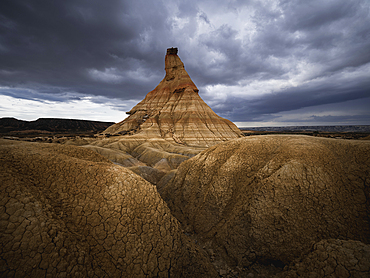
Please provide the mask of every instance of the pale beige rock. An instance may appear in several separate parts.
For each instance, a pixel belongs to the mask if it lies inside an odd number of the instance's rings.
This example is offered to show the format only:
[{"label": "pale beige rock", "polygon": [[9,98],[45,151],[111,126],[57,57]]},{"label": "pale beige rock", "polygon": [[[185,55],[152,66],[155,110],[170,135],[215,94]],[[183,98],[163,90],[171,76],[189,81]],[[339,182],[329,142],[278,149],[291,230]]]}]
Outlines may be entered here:
[{"label": "pale beige rock", "polygon": [[116,165],[97,153],[86,148],[71,146],[10,141],[0,139],[0,210],[5,216],[0,221],[0,272],[2,277],[217,277],[216,271],[204,254],[183,234],[179,224],[159,195],[155,187],[126,168]]},{"label": "pale beige rock", "polygon": [[[150,139],[136,135],[131,136],[116,136],[109,138],[105,138],[96,140],[90,144],[83,147],[93,150],[104,156],[114,162],[125,167],[135,167],[130,170],[135,169],[135,173],[136,173],[153,184],[157,184],[159,182],[158,178],[164,174],[154,176],[156,177],[150,177],[149,172],[153,172],[157,173],[158,171],[166,173],[176,168],[184,161],[194,156],[207,148],[203,147],[191,147],[182,145],[159,138]],[[149,166],[152,170],[148,169]]]},{"label": "pale beige rock", "polygon": [[168,141],[190,146],[203,146],[208,147],[224,141],[241,137],[242,133],[233,123],[216,115],[208,105],[200,98],[197,88],[185,70],[184,66],[180,59],[177,55],[177,51],[173,51],[169,49],[165,58],[165,64],[166,76],[153,91],[149,92],[146,97],[129,112],[130,116],[121,122],[113,125],[105,130],[104,134],[127,134],[131,135],[136,134],[146,138],[163,138]]},{"label": "pale beige rock", "polygon": [[172,179],[163,179],[158,189],[174,215],[182,224],[185,231],[192,234],[222,257],[229,265],[247,267],[254,262],[265,263],[272,261],[278,265],[289,262],[310,250],[312,244],[322,239],[335,238],[351,239],[369,243],[370,239],[369,207],[370,185],[369,171],[370,167],[370,143],[366,141],[354,141],[329,139],[304,136],[282,136],[258,136],[239,139],[219,144],[182,163]]},{"label": "pale beige rock", "polygon": [[142,166],[146,165],[129,154],[121,151],[119,150],[106,148],[90,145],[86,145],[85,148],[92,150],[102,155],[112,161],[125,167]]},{"label": "pale beige rock", "polygon": [[130,170],[144,178],[146,180],[155,185],[162,179],[162,177],[166,175],[166,172],[147,166],[132,166],[134,167],[129,167],[126,169],[130,169]]}]

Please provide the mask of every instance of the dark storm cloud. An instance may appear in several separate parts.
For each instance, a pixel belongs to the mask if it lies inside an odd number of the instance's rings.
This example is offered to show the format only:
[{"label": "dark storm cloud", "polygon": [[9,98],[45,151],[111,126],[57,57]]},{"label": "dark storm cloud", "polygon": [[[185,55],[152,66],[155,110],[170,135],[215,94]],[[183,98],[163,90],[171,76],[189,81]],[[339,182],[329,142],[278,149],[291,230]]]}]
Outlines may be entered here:
[{"label": "dark storm cloud", "polygon": [[[166,47],[179,46],[179,55],[193,80],[199,88],[201,96],[212,105],[215,111],[235,121],[244,121],[263,118],[271,118],[273,113],[280,113],[325,104],[337,104],[370,96],[370,3],[366,0],[260,1],[222,0],[151,1],[147,0],[127,1],[120,0],[102,1],[74,0],[50,1],[2,0],[0,4],[0,94],[26,99],[66,102],[88,95],[93,97],[91,101],[97,103],[113,98],[129,101],[133,99],[141,99],[160,82],[164,75],[164,58]],[[213,97],[214,87],[221,85],[224,91],[218,91],[219,98]],[[117,103],[117,110],[127,106]]]},{"label": "dark storm cloud", "polygon": [[313,81],[309,84],[303,85],[297,88],[291,88],[245,101],[240,98],[235,98],[231,99],[222,107],[215,109],[218,113],[227,116],[233,121],[258,120],[261,115],[268,115],[286,111],[290,111],[308,107],[312,107],[320,105],[339,103],[343,103],[349,101],[369,98],[370,79],[366,79],[361,77],[350,81],[344,80],[338,80],[338,78],[330,78],[332,83],[328,83],[320,81]]},{"label": "dark storm cloud", "polygon": [[[103,71],[107,68],[115,68],[124,76],[126,71],[144,68],[149,80],[153,75],[159,77],[164,50],[157,47],[150,36],[150,29],[162,29],[166,27],[161,20],[155,17],[146,16],[148,12],[161,12],[165,10],[149,2],[144,4],[138,1],[133,4],[126,4],[122,1],[3,1],[0,4],[1,21],[0,28],[0,51],[1,69],[9,74],[0,74],[1,85],[25,86],[35,88],[40,84],[47,84],[51,86],[70,87],[77,89],[82,93],[97,94],[103,94],[116,97],[131,98],[133,93],[143,95],[154,85],[144,80],[137,82],[132,78],[119,83],[106,83],[98,88],[99,84],[88,78],[88,68]],[[136,17],[139,12],[142,17]],[[149,36],[144,36],[147,31]]]},{"label": "dark storm cloud", "polygon": [[20,88],[3,88],[1,92],[2,95],[9,96],[15,98],[27,100],[33,100],[41,102],[47,101],[62,102],[78,100],[81,100],[81,97],[77,96],[80,94],[76,93],[63,91],[59,88],[52,88],[49,86],[45,88],[38,87],[36,90]]},{"label": "dark storm cloud", "polygon": [[[370,28],[369,5],[362,1],[341,1],[287,1],[281,5],[277,11],[272,12],[265,8],[258,10],[253,18],[257,30],[252,39],[243,39],[237,38],[238,30],[230,26],[224,25],[211,33],[201,36],[202,42],[208,49],[222,54],[227,58],[221,63],[217,63],[219,74],[207,76],[208,83],[215,84],[221,78],[221,82],[226,82],[220,76],[223,74],[229,84],[234,84],[244,78],[254,79],[261,78],[282,77],[294,68],[294,62],[305,59],[309,62],[321,64],[326,67],[324,74],[330,74],[348,67],[356,67],[370,62]],[[271,63],[271,57],[279,59],[295,59],[288,69],[283,67],[283,60],[278,64]],[[196,71],[197,74],[210,71],[204,68]]]}]

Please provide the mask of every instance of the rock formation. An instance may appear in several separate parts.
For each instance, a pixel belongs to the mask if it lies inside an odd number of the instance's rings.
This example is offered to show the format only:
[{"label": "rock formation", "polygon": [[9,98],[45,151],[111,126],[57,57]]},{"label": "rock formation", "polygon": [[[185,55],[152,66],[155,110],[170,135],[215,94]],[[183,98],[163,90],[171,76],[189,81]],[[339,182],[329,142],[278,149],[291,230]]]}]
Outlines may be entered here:
[{"label": "rock formation", "polygon": [[0,140],[0,272],[2,277],[216,277],[217,273],[203,253],[183,233],[178,222],[173,216],[157,192],[154,186],[123,167],[114,164],[95,152],[81,147]]},{"label": "rock formation", "polygon": [[[310,251],[312,244],[323,239],[347,239],[360,241],[366,244],[370,244],[370,143],[365,141],[349,141],[303,136],[260,136],[243,138],[219,144],[182,163],[172,178],[163,179],[158,186],[161,195],[170,207],[172,213],[182,224],[186,232],[193,234],[204,246],[223,259],[231,266],[247,267],[255,263],[283,265]],[[367,267],[366,275],[370,274]]]},{"label": "rock formation", "polygon": [[153,91],[149,92],[145,98],[128,112],[130,116],[121,122],[111,126],[104,131],[106,138],[90,143],[86,147],[96,151],[112,161],[130,169],[152,183],[157,184],[166,173],[177,168],[179,164],[209,147],[224,141],[241,137],[242,133],[233,123],[216,115],[212,110],[199,96],[197,88],[185,70],[183,64],[177,54],[177,48],[169,48],[165,57],[165,66],[166,76]]},{"label": "rock formation", "polygon": [[184,65],[177,54],[177,48],[169,48],[165,60],[165,66],[166,76],[153,91],[149,92],[145,98],[128,112],[130,116],[121,122],[113,125],[106,129],[104,133],[109,134],[133,135],[136,134],[146,138],[162,138],[169,141],[189,146],[208,147],[224,141],[237,138],[242,136],[240,130],[231,122],[218,116],[212,110],[200,97],[197,88],[185,70]]}]

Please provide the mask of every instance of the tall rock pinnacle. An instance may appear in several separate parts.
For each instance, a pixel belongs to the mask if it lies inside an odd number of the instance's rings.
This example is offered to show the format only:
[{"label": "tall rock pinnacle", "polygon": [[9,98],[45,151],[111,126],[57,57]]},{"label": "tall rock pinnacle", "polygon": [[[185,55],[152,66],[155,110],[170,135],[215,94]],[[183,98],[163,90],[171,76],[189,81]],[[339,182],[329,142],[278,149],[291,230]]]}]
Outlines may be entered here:
[{"label": "tall rock pinnacle", "polygon": [[178,48],[169,48],[165,57],[165,67],[166,75],[156,88],[147,94],[145,98],[128,112],[130,116],[121,122],[113,125],[106,129],[104,133],[109,134],[133,135],[135,134],[150,138],[161,138],[178,143],[191,146],[211,146],[221,142],[240,137],[242,136],[240,130],[230,121],[220,117],[199,97],[197,88],[186,71],[182,62],[177,54]]}]

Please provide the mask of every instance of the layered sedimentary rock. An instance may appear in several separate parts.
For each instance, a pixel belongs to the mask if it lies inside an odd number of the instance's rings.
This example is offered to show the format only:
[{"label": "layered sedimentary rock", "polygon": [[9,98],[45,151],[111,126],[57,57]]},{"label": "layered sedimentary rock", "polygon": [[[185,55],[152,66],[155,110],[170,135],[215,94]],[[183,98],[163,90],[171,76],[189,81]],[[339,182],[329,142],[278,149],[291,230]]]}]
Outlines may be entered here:
[{"label": "layered sedimentary rock", "polygon": [[201,146],[208,147],[224,141],[241,137],[241,132],[233,123],[215,114],[209,106],[200,98],[197,88],[186,71],[182,62],[177,54],[177,48],[172,48],[167,50],[167,54],[165,58],[165,66],[166,76],[153,91],[149,92],[145,98],[127,113],[131,115],[121,122],[113,125],[105,130],[105,134],[139,135],[148,138],[162,138],[166,140],[190,146]]},{"label": "layered sedimentary rock", "polygon": [[52,144],[40,144],[0,140],[0,272],[2,277],[216,277],[217,274],[207,258],[183,233],[178,222],[173,216],[157,192],[154,186],[127,169],[116,165],[97,153],[85,148]]},{"label": "layered sedimentary rock", "polygon": [[[210,146],[232,139],[241,137],[242,133],[233,123],[216,115],[208,105],[200,98],[197,88],[185,70],[184,66],[177,54],[177,48],[169,48],[165,57],[165,66],[166,76],[153,91],[149,92],[145,98],[128,112],[130,116],[121,122],[111,126],[104,131],[105,137],[85,145],[85,147],[95,151],[116,163],[129,168],[153,184],[158,184],[162,177],[171,171],[177,168],[180,163],[192,157]],[[79,142],[69,142],[73,144]]]},{"label": "layered sedimentary rock", "polygon": [[[356,240],[368,245],[370,240],[370,143],[365,141],[349,141],[301,136],[258,136],[239,139],[219,144],[182,163],[175,174],[163,180],[158,187],[160,193],[169,206],[175,217],[180,220],[185,230],[192,234],[210,250],[227,261],[230,266],[248,267],[255,262],[280,265],[288,264],[296,258],[310,251],[313,243],[326,239],[344,239]],[[309,271],[310,266],[306,265],[302,272]],[[368,268],[364,268],[365,276],[370,274]],[[325,245],[326,251],[330,253],[330,245]],[[316,253],[309,258],[314,259]],[[291,271],[299,271],[293,267]],[[345,265],[343,261],[337,263]]]}]

